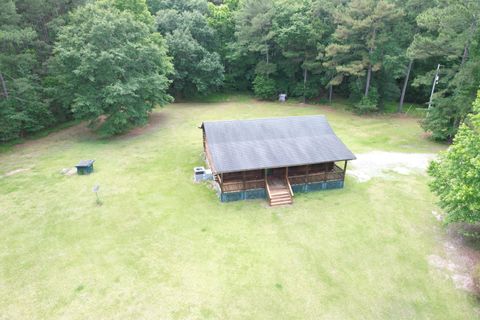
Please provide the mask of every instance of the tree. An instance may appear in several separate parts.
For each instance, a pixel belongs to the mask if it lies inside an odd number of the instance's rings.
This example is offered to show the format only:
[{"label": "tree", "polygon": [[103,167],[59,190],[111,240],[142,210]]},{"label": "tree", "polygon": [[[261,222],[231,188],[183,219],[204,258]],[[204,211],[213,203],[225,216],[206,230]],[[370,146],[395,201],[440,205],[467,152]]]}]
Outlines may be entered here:
[{"label": "tree", "polygon": [[197,11],[204,15],[208,13],[208,4],[206,0],[147,0],[147,4],[152,14],[155,15],[161,10],[172,9],[178,12],[186,12]]},{"label": "tree", "polygon": [[168,0],[156,1],[156,5],[159,9],[156,14],[156,18],[158,30],[165,36],[169,51],[173,58],[173,62],[175,69],[173,76],[173,82],[172,91],[175,96],[191,96],[197,94],[206,94],[218,89],[222,85],[224,77],[224,69],[219,54],[214,51],[215,47],[215,34],[213,29],[209,26],[206,15],[208,11],[207,1],[192,1],[184,0],[180,1]]},{"label": "tree", "polygon": [[456,222],[475,223],[480,221],[480,114],[480,90],[473,105],[473,112],[460,127],[451,147],[444,153],[440,157],[437,161],[433,161],[430,166],[428,172],[434,178],[430,185],[431,189],[439,196],[440,204],[446,212],[447,216],[446,222],[451,223]]},{"label": "tree", "polygon": [[17,12],[13,1],[9,0],[0,4],[0,19],[1,23],[0,30],[0,142],[20,137],[44,128],[52,124],[54,120],[50,111],[41,96],[42,90],[39,78],[36,73],[37,61],[33,49],[38,36],[31,27],[21,27],[21,17]]},{"label": "tree", "polygon": [[[255,95],[261,98],[268,96],[273,96],[278,92],[274,81],[271,77],[277,70],[277,64],[272,62],[272,57],[275,53],[275,44],[274,40],[275,32],[273,21],[275,14],[275,8],[273,0],[262,1],[246,0],[241,2],[235,16],[236,29],[235,32],[236,42],[233,49],[237,52],[235,56],[247,61],[252,60],[253,62],[252,71],[255,75],[252,82]],[[266,92],[271,93],[266,96]]]},{"label": "tree", "polygon": [[221,86],[223,79],[223,68],[218,54],[209,52],[194,39],[189,30],[185,29],[178,29],[166,34],[166,40],[170,49],[170,53],[174,58],[174,62],[175,68],[173,76],[173,83],[172,87],[173,93],[177,96],[192,96],[196,94],[206,94]]},{"label": "tree", "polygon": [[92,125],[99,123],[101,115],[105,117],[100,127],[103,133],[110,135],[123,132],[134,126],[144,124],[148,117],[148,113],[157,105],[164,105],[172,100],[166,92],[170,83],[167,77],[173,70],[160,34],[151,32],[149,26],[137,20],[134,15],[127,11],[121,11],[98,2],[77,9],[71,16],[69,24],[61,29],[51,62],[55,81],[56,94],[65,106],[69,107],[77,118],[90,120]]},{"label": "tree", "polygon": [[275,40],[282,51],[282,53],[289,61],[295,64],[299,64],[302,71],[302,90],[303,101],[305,102],[308,94],[309,98],[318,94],[318,89],[309,94],[307,91],[308,72],[318,71],[322,69],[322,63],[319,57],[319,50],[323,47],[324,43],[322,43],[323,37],[327,29],[322,20],[318,19],[312,9],[312,1],[308,0],[300,1],[284,0],[276,11],[276,15],[274,19],[276,39]]},{"label": "tree", "polygon": [[260,61],[257,65],[257,73],[267,77],[271,74],[275,72],[276,66],[270,62],[271,50],[271,46],[273,46],[273,39],[275,35],[272,21],[275,14],[274,6],[272,0],[264,1],[247,0],[242,2],[236,16],[236,34],[238,48],[245,48],[246,50],[264,55],[264,61]]},{"label": "tree", "polygon": [[394,24],[404,13],[393,3],[383,0],[353,0],[344,5],[340,5],[335,12],[334,15],[337,26],[334,36],[334,43],[330,44],[326,49],[326,66],[336,70],[335,84],[341,83],[344,77],[348,76],[361,77],[366,76],[363,95],[364,99],[359,106],[371,106],[371,109],[376,109],[376,101],[371,101],[373,97],[369,96],[371,87],[372,73],[382,70],[385,45],[388,41],[391,34],[391,29]]},{"label": "tree", "polygon": [[[408,53],[416,59],[431,61],[431,70],[417,77],[414,82],[415,87],[421,86],[430,87],[434,76],[434,70],[439,62],[442,66],[439,86],[437,86],[438,90],[434,97],[432,110],[429,110],[428,115],[422,124],[425,130],[431,132],[434,139],[443,140],[449,140],[453,138],[460,124],[470,111],[478,85],[478,77],[470,71],[476,67],[476,63],[467,63],[471,60],[476,60],[474,56],[470,56],[470,51],[478,49],[478,28],[480,13],[480,2],[468,0],[444,0],[420,14],[417,19],[420,30],[415,36]],[[466,75],[470,75],[467,80]]]},{"label": "tree", "polygon": [[249,79],[251,72],[251,61],[239,55],[235,45],[235,14],[238,8],[239,0],[226,0],[221,3],[215,3],[209,2],[208,5],[209,12],[207,18],[208,24],[215,32],[215,39],[214,51],[218,53],[225,70],[225,79],[222,87],[227,90],[232,90],[245,91],[249,89],[250,83]]},{"label": "tree", "polygon": [[153,27],[154,22],[154,18],[149,11],[146,0],[103,0],[107,6],[112,6],[116,8],[121,11],[127,11],[131,13],[135,18],[135,19]]},{"label": "tree", "polygon": [[416,23],[416,18],[423,12],[435,4],[432,2],[420,0],[408,0],[400,3],[405,13],[405,18],[396,25],[396,30],[394,39],[395,43],[398,43],[400,48],[399,56],[400,60],[404,60],[403,64],[406,65],[401,75],[403,78],[403,82],[397,112],[402,114],[403,110],[403,107],[415,58],[415,53],[407,49],[411,44],[415,35],[418,31],[418,27]]},{"label": "tree", "polygon": [[217,5],[211,2],[208,3],[208,12],[207,21],[210,27],[215,30],[216,50],[221,56],[223,58],[227,55],[228,49],[228,44],[234,40],[235,25],[234,14],[238,6],[238,0],[227,0],[222,3]]}]

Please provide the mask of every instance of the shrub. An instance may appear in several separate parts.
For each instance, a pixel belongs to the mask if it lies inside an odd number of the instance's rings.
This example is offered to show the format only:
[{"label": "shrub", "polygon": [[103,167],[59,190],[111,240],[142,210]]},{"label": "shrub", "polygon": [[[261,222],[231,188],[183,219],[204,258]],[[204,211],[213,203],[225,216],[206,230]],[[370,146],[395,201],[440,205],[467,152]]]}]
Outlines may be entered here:
[{"label": "shrub", "polygon": [[377,90],[373,87],[372,87],[368,96],[366,98],[365,96],[361,98],[361,99],[358,103],[354,104],[354,111],[359,114],[364,114],[373,112],[378,111],[378,95]]},{"label": "shrub", "polygon": [[259,98],[265,100],[271,100],[275,99],[277,92],[275,82],[274,80],[266,77],[262,75],[257,75],[254,80],[253,83],[254,94]]}]

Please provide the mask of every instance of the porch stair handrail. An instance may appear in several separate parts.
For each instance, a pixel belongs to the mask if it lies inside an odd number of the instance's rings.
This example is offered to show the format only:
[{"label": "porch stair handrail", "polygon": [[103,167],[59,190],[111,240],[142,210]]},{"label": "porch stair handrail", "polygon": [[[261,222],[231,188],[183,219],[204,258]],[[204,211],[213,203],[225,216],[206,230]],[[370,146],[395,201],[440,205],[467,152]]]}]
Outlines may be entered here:
[{"label": "porch stair handrail", "polygon": [[271,192],[268,184],[268,180],[266,174],[265,176],[265,188],[267,192],[267,196],[270,203],[271,200]]},{"label": "porch stair handrail", "polygon": [[294,195],[290,182],[288,178],[288,176],[286,176],[285,179],[287,185],[289,190],[289,192],[292,198]]}]

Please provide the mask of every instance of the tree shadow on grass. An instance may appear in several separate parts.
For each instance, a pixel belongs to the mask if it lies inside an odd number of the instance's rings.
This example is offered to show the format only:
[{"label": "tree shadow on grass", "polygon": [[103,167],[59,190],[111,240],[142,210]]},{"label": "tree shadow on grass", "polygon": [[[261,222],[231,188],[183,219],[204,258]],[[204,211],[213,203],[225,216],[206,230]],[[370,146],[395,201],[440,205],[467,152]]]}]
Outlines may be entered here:
[{"label": "tree shadow on grass", "polygon": [[49,146],[47,145],[70,144],[73,142],[90,143],[105,143],[126,140],[154,132],[158,130],[166,121],[168,117],[166,113],[162,112],[151,112],[147,125],[135,128],[123,134],[111,137],[103,137],[93,130],[88,125],[88,121],[84,121],[80,123],[73,121],[71,126],[57,130],[52,131],[46,135],[39,138],[33,137],[5,147],[0,152],[0,154],[12,150],[19,150],[39,147],[44,148]]},{"label": "tree shadow on grass", "polygon": [[167,114],[164,112],[154,112],[149,115],[149,119],[147,124],[143,126],[134,128],[125,133],[111,137],[105,138],[98,138],[104,140],[113,140],[111,141],[125,140],[133,138],[140,136],[157,131],[167,120]]}]

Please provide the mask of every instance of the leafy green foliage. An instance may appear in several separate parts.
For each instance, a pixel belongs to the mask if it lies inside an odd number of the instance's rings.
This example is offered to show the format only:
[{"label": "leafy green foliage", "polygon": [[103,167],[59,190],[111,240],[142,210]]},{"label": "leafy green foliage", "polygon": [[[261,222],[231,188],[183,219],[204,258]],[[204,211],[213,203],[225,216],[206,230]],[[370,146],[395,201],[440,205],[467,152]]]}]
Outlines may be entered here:
[{"label": "leafy green foliage", "polygon": [[473,112],[460,127],[451,147],[446,152],[441,155],[439,160],[432,162],[429,168],[429,174],[434,178],[430,185],[432,190],[439,196],[440,204],[447,214],[447,223],[457,222],[476,223],[480,221],[480,113],[480,91],[473,106]]},{"label": "leafy green foliage", "polygon": [[[171,62],[167,56],[162,37],[157,33],[152,33],[147,25],[139,21],[128,11],[122,12],[117,9],[107,8],[103,3],[95,3],[78,9],[70,16],[70,23],[61,29],[54,53],[52,72],[56,78],[56,94],[61,100],[64,106],[69,106],[77,118],[90,120],[92,125],[100,124],[103,132],[108,135],[124,132],[133,126],[144,124],[150,111],[157,105],[164,105],[172,100],[166,92],[170,83],[166,76],[172,72]],[[106,118],[101,120],[101,115]]]},{"label": "leafy green foliage", "polygon": [[362,77],[366,76],[364,99],[358,106],[364,111],[375,108],[370,105],[375,102],[373,98],[368,98],[370,88],[372,73],[382,70],[388,46],[387,45],[392,34],[392,26],[403,16],[403,12],[393,3],[383,0],[352,0],[344,6],[340,6],[334,11],[334,16],[337,27],[333,36],[335,41],[328,45],[325,51],[326,59],[325,66],[335,70],[337,80],[331,84],[338,84],[347,76]]},{"label": "leafy green foliage", "polygon": [[[271,62],[271,58],[274,44],[273,40],[276,34],[274,27],[273,20],[275,13],[275,8],[272,0],[263,1],[249,0],[242,1],[236,16],[236,30],[235,35],[237,40],[235,46],[238,51],[242,54],[254,54],[257,62],[255,69],[255,73],[267,77],[275,73],[277,68],[276,64]],[[258,57],[259,55],[263,58]]]},{"label": "leafy green foliage", "polygon": [[198,94],[206,94],[216,90],[222,85],[224,77],[224,68],[218,53],[214,52],[215,44],[215,35],[207,20],[206,14],[208,9],[206,0],[193,2],[183,1],[164,0],[156,2],[160,10],[156,12],[158,31],[165,36],[169,51],[173,59],[174,68],[172,92],[176,96],[190,96]]},{"label": "leafy green foliage", "polygon": [[208,10],[208,5],[207,1],[203,0],[147,0],[147,4],[152,14],[155,15],[161,10],[165,10],[170,9],[174,10],[178,12],[189,12],[196,11],[202,14],[202,15],[207,14]]},{"label": "leafy green foliage", "polygon": [[257,75],[254,80],[253,84],[254,94],[261,99],[268,100],[274,99],[277,93],[276,87],[275,85],[275,81],[272,79],[262,75]]},{"label": "leafy green foliage", "polygon": [[276,41],[282,53],[288,60],[291,63],[298,66],[302,70],[303,82],[300,89],[298,85],[292,90],[294,95],[301,96],[305,99],[314,97],[318,94],[318,90],[312,89],[308,82],[310,72],[322,72],[322,62],[318,51],[324,47],[324,35],[328,32],[328,28],[322,19],[316,19],[316,12],[312,9],[312,1],[303,1],[299,2],[295,1],[286,0],[276,9],[276,16],[274,20],[276,33],[277,34]]},{"label": "leafy green foliage", "polygon": [[38,66],[35,54],[32,49],[37,39],[37,34],[31,27],[21,27],[21,17],[17,12],[13,1],[9,0],[0,4],[0,19],[2,23],[0,30],[0,142],[20,137],[26,134],[40,130],[53,123],[53,116],[41,96],[42,90],[39,79],[35,74],[35,70]]},{"label": "leafy green foliage", "polygon": [[[432,133],[432,137],[439,140],[451,140],[456,133],[459,126],[471,110],[480,79],[478,71],[480,65],[478,41],[480,37],[478,26],[480,9],[480,2],[465,0],[444,0],[437,5],[426,10],[416,18],[421,31],[417,33],[408,51],[409,55],[417,59],[429,59],[435,61],[430,65],[435,68],[437,63],[441,63],[440,81],[433,102],[433,106],[435,110],[431,110],[423,123],[424,129]],[[426,86],[430,88],[434,73],[432,69],[417,76],[414,83],[417,87]]]},{"label": "leafy green foliage", "polygon": [[370,91],[368,96],[363,96],[359,102],[354,104],[354,112],[358,114],[365,114],[373,112],[378,110],[378,95],[375,88],[372,88]]},{"label": "leafy green foliage", "polygon": [[111,6],[121,11],[127,11],[134,15],[135,19],[153,27],[154,21],[153,15],[149,12],[146,0],[99,0],[107,4],[105,5]]},{"label": "leafy green foliage", "polygon": [[166,40],[170,49],[170,53],[174,58],[175,69],[173,77],[173,92],[178,96],[191,96],[197,94],[206,94],[217,88],[222,84],[223,76],[223,68],[218,54],[209,52],[194,39],[189,30],[183,29],[178,29],[166,35]]}]

